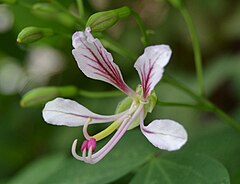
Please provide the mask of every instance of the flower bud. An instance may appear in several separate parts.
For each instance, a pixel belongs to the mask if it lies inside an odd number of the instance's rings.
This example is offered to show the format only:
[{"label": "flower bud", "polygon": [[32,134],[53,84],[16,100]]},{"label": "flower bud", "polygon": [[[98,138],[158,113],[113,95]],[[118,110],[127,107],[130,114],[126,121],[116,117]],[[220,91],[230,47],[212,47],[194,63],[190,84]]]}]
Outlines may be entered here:
[{"label": "flower bud", "polygon": [[105,11],[96,13],[90,16],[90,17],[87,22],[86,27],[90,27],[92,31],[98,32],[103,31],[114,25],[116,22],[122,19],[131,15],[131,9],[125,6],[114,10]]},{"label": "flower bud", "polygon": [[53,35],[54,33],[52,29],[46,28],[31,27],[27,27],[25,28],[18,34],[17,41],[19,43],[31,43],[39,40],[45,37],[48,37]]},{"label": "flower bud", "polygon": [[77,95],[77,88],[73,86],[67,86],[63,87],[42,87],[36,88],[26,93],[23,97],[20,103],[21,106],[23,107],[27,107],[39,105],[43,104],[57,97],[68,97]]}]

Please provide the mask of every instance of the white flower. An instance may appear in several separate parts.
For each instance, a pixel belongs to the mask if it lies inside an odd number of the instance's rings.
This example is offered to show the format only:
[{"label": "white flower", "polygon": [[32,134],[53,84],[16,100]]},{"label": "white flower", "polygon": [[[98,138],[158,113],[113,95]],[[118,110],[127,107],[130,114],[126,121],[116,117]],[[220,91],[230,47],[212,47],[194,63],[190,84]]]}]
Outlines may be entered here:
[{"label": "white flower", "polygon": [[[143,55],[141,55],[137,60],[134,66],[138,72],[141,80],[140,90],[139,88],[135,91],[130,88],[124,81],[118,66],[113,61],[112,55],[106,50],[98,39],[93,38],[90,32],[90,28],[86,28],[85,32],[77,32],[72,36],[74,48],[72,52],[77,62],[78,66],[83,73],[90,78],[104,81],[111,84],[126,94],[131,101],[129,108],[122,112],[111,116],[100,115],[92,112],[78,103],[74,101],[61,98],[56,98],[55,100],[48,102],[43,110],[43,117],[46,122],[56,125],[75,126],[83,126],[83,132],[86,139],[83,143],[81,148],[82,152],[82,156],[77,155],[76,150],[77,140],[74,141],[72,147],[72,153],[75,158],[92,164],[101,160],[116,144],[128,129],[137,126],[135,124],[140,125],[141,131],[152,144],[158,148],[170,151],[179,149],[187,142],[187,134],[183,126],[172,120],[155,120],[147,126],[145,126],[143,121],[146,114],[151,111],[155,104],[151,101],[154,94],[153,90],[156,84],[161,80],[165,65],[167,65],[171,55],[171,49],[166,45],[158,45],[146,47]],[[110,126],[98,134],[91,136],[87,133],[87,128],[89,124],[112,122],[114,121]],[[107,144],[102,148],[93,154],[96,147],[96,142],[112,133],[112,132],[116,130],[116,132]]]}]

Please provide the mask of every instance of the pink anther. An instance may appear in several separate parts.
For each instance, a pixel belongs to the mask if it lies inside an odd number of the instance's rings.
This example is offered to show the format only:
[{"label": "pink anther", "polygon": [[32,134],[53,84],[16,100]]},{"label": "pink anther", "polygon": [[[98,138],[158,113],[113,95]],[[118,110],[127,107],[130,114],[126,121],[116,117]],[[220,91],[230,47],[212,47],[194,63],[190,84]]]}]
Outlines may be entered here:
[{"label": "pink anther", "polygon": [[89,148],[92,147],[92,151],[94,152],[96,148],[96,139],[95,138],[91,138],[88,140],[87,149],[91,149]]},{"label": "pink anther", "polygon": [[82,153],[85,149],[88,149],[88,140],[85,140],[82,144],[81,149]]}]

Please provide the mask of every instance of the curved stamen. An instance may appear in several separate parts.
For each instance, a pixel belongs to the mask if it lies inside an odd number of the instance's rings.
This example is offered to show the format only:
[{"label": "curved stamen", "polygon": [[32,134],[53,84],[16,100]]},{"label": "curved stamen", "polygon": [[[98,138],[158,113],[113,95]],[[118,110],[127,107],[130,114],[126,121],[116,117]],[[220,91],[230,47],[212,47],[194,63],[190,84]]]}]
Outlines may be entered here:
[{"label": "curved stamen", "polygon": [[75,139],[72,145],[71,151],[74,158],[81,161],[85,161],[86,153],[86,149],[83,150],[83,156],[82,157],[77,154],[76,152],[77,142],[79,140]]},{"label": "curved stamen", "polygon": [[82,152],[87,148],[88,142],[86,139],[82,144],[81,146],[81,150]]},{"label": "curved stamen", "polygon": [[85,163],[86,162],[87,163],[86,159],[86,155],[87,149],[85,148],[82,153],[82,157]]},{"label": "curved stamen", "polygon": [[[82,157],[77,154],[76,151],[77,143],[77,139],[74,140],[71,151],[72,151],[72,155],[78,160],[83,161],[87,163],[93,164],[101,160],[116,144],[127,130],[128,128],[134,120],[139,114],[142,108],[143,108],[143,104],[139,104],[138,109],[136,105],[134,102],[128,111],[128,113],[124,114],[122,117],[117,120],[119,124],[119,121],[123,121],[117,131],[107,144],[96,153],[94,154],[92,154],[93,150],[93,145],[89,146],[85,149],[83,151]],[[88,123],[86,122],[85,128],[85,132],[87,132],[86,130]],[[88,148],[88,157],[86,157],[86,151]],[[90,137],[88,142],[88,144],[91,139],[95,139]],[[134,112],[133,116],[131,118],[131,114]]]},{"label": "curved stamen", "polygon": [[88,140],[92,137],[89,135],[87,130],[88,126],[92,119],[90,118],[89,117],[85,123],[84,122],[83,131],[84,137]]},{"label": "curved stamen", "polygon": [[92,153],[93,151],[92,146],[91,146],[88,151],[88,156],[86,157],[86,161],[84,162],[88,163],[92,163],[93,159],[92,161]]},{"label": "curved stamen", "polygon": [[95,139],[97,140],[95,141],[98,141],[105,138],[106,137],[116,130],[120,125],[124,119],[125,119],[136,110],[136,102],[133,102],[131,106],[127,112],[123,114],[124,115],[115,121],[109,126],[100,132],[92,136],[88,135],[91,137]]},{"label": "curved stamen", "polygon": [[[126,132],[128,128],[135,119],[139,114],[142,110],[143,109],[143,105],[141,103],[138,108],[135,112],[132,117],[126,118],[122,123],[118,130],[115,134],[105,146],[96,153],[92,155],[92,159],[93,157],[91,164],[99,161],[112,149],[124,134]],[[128,119],[130,118],[130,120]]]}]

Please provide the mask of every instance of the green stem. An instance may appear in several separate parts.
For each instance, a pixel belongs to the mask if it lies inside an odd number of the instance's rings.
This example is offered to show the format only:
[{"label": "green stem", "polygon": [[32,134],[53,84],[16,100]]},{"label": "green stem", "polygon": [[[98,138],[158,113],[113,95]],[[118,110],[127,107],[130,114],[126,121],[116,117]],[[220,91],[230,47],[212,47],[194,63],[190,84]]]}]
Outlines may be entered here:
[{"label": "green stem", "polygon": [[123,56],[128,59],[135,61],[137,57],[134,53],[129,50],[126,49],[122,47],[119,44],[108,37],[105,37],[101,39],[101,41],[105,47],[110,49],[115,52]]},{"label": "green stem", "polygon": [[204,109],[205,107],[199,104],[193,104],[185,103],[171,102],[163,102],[158,100],[157,103],[157,105],[162,106],[168,106],[173,107],[171,106],[176,107],[185,107],[197,109]]},{"label": "green stem", "polygon": [[141,18],[136,12],[132,11],[132,17],[133,15],[140,29],[142,36],[143,40],[142,41],[145,48],[149,43],[149,40],[148,35],[145,28],[144,24]]},{"label": "green stem", "polygon": [[224,112],[224,111],[220,109],[210,102],[208,100],[208,104],[212,105],[209,107],[209,111],[210,111],[214,113],[225,122],[229,125],[234,128],[240,132],[240,123],[235,120]]},{"label": "green stem", "polygon": [[176,87],[182,91],[186,93],[195,100],[199,102],[200,101],[202,101],[198,98],[200,97],[193,92],[193,91],[183,84],[176,80],[170,76],[166,74],[165,75],[162,80],[162,82],[165,82],[175,87]]},{"label": "green stem", "polygon": [[198,87],[198,92],[201,97],[203,93],[203,79],[202,62],[201,53],[199,40],[198,39],[197,32],[190,14],[189,15],[189,11],[184,7],[186,6],[179,6],[179,9],[187,25],[190,35],[192,42],[193,50],[194,54],[194,58],[197,75]]},{"label": "green stem", "polygon": [[79,17],[82,19],[86,18],[85,17],[85,12],[83,2],[83,0],[76,0],[79,14]]},{"label": "green stem", "polygon": [[80,19],[69,12],[62,4],[55,0],[48,0],[48,1],[58,8],[60,10],[68,15],[72,18],[78,23],[80,24],[80,26],[84,27],[85,25],[85,23]]},{"label": "green stem", "polygon": [[[190,89],[186,86],[178,81],[172,78],[172,77],[167,76],[165,77],[164,77],[163,81],[179,89],[187,94],[193,98],[198,103],[198,107],[201,107],[203,110],[212,112],[217,116],[222,119],[225,123],[240,132],[240,123],[235,120],[232,118],[230,116],[220,109],[207,99],[202,96],[196,94]],[[186,106],[191,107],[195,107],[189,104],[185,104],[185,107]],[[176,106],[180,106],[181,106],[181,105],[178,105],[176,102]],[[184,106],[184,104],[183,104],[182,106]],[[173,103],[172,105],[174,105]]]},{"label": "green stem", "polygon": [[101,98],[114,97],[121,96],[125,95],[123,93],[119,91],[115,91],[101,92],[95,92],[83,90],[78,90],[78,94],[81,96],[87,97],[90,98]]}]

